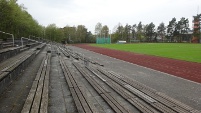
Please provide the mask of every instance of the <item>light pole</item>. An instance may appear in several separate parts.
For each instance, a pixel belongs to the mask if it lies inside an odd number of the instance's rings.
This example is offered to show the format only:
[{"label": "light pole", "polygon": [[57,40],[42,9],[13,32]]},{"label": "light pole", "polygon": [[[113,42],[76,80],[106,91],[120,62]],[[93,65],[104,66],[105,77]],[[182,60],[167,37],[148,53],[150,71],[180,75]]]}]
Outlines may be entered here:
[{"label": "light pole", "polygon": [[14,45],[14,35],[12,34],[1,31],[0,32],[4,34],[11,35],[12,37],[13,43],[13,47]]}]

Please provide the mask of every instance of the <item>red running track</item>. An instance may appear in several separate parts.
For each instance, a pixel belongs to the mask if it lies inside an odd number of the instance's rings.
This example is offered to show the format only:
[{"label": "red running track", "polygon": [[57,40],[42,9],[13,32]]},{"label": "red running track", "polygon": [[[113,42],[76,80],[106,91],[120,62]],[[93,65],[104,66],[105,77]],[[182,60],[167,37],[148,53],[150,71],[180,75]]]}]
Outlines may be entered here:
[{"label": "red running track", "polygon": [[200,83],[201,83],[201,63],[197,63],[179,60],[167,58],[160,57],[148,55],[139,54],[128,52],[103,48],[91,46],[86,44],[79,44],[77,45],[73,45],[75,46],[102,54],[119,59],[135,64],[139,65],[163,72],[180,77],[190,80]]}]

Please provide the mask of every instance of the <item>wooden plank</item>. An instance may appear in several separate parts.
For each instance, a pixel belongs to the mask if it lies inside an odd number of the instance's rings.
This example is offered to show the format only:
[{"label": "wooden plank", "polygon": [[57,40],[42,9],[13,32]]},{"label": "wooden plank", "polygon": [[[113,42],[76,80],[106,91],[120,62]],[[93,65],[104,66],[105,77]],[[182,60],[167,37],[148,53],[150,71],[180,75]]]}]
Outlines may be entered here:
[{"label": "wooden plank", "polygon": [[81,69],[78,64],[74,63],[73,64],[78,70],[82,75],[83,76],[84,76],[87,81],[92,85],[90,86],[93,86],[96,91],[100,94],[101,94],[105,91],[101,88],[97,86],[99,85],[95,84],[97,83],[93,81],[92,82],[91,77],[87,76],[86,72]]},{"label": "wooden plank", "polygon": [[172,98],[171,98],[168,96],[162,93],[158,92],[156,93],[158,97],[159,96],[177,105],[187,110],[188,111],[190,111],[194,109],[192,108],[191,107],[184,104]]},{"label": "wooden plank", "polygon": [[51,59],[51,55],[48,56],[47,66],[46,73],[45,80],[49,80],[50,70],[51,66],[50,65]]},{"label": "wooden plank", "polygon": [[39,69],[36,76],[35,80],[39,80],[41,75],[42,71],[43,70],[46,57],[46,55],[43,59]]},{"label": "wooden plank", "polygon": [[115,99],[114,96],[111,95],[111,93],[104,93],[110,101],[112,101],[113,104],[118,107],[118,109],[124,113],[125,113],[129,111],[131,111],[127,109],[121,105],[118,101],[118,100]]},{"label": "wooden plank", "polygon": [[87,101],[90,108],[93,113],[98,113],[97,109],[92,102],[92,98],[88,97],[86,93],[86,89],[83,87],[79,87],[79,88],[83,95],[86,101]]},{"label": "wooden plank", "polygon": [[[138,95],[144,99],[148,102],[155,103],[154,101],[150,101],[150,97],[157,100],[158,101],[162,103],[157,104],[159,107],[164,106],[164,110],[168,111],[169,110],[171,109],[176,111],[181,112],[186,112],[188,111],[181,108],[177,105],[173,103],[168,102],[168,100],[162,99],[159,98],[161,97],[156,95],[156,90],[153,89],[141,84],[137,82],[127,78],[128,77],[123,77],[115,76],[113,77],[118,77],[120,79],[124,81],[130,85],[134,87],[137,87],[138,90],[144,93],[149,96],[147,99],[147,96],[144,96],[138,93]],[[115,75],[114,73],[111,74]],[[158,109],[163,109],[161,108],[160,108]],[[168,107],[166,107],[167,105]],[[169,109],[167,108],[171,108]],[[165,105],[162,105],[163,104]]]},{"label": "wooden plank", "polygon": [[136,100],[134,99],[135,100],[131,99],[128,99],[128,101],[134,105],[137,109],[143,113],[147,113],[151,112],[147,109],[145,108],[147,107],[145,107],[140,103]]},{"label": "wooden plank", "polygon": [[102,90],[100,91],[103,93],[100,94],[112,108],[115,112],[121,112],[125,113],[129,111],[130,110],[125,110],[125,108],[120,105],[107,91],[105,91],[103,87],[99,84],[91,77],[87,75],[85,71],[84,70],[80,68],[78,64],[75,64],[78,70],[80,70],[80,72],[81,72],[83,76],[87,76],[89,77],[88,81],[90,81],[94,83],[93,87],[96,89]]},{"label": "wooden plank", "polygon": [[70,88],[70,91],[75,103],[77,109],[79,113],[85,113],[84,109],[81,104],[77,95],[74,89],[75,88]]},{"label": "wooden plank", "polygon": [[[86,94],[84,97],[84,93],[81,91],[81,87],[79,87],[75,77],[76,76],[72,75],[74,73],[70,72],[69,68],[68,70],[70,75],[69,74],[70,79],[73,84],[75,90],[82,105],[86,113],[92,113],[90,106],[89,108],[89,102],[88,104],[87,99]],[[65,63],[64,65],[66,65]]]},{"label": "wooden plank", "polygon": [[130,94],[132,93],[130,93],[122,87],[117,85],[117,84],[111,81],[109,81],[105,83],[107,84],[115,91],[125,99],[127,100],[128,99],[136,97]]},{"label": "wooden plank", "polygon": [[[71,92],[75,102],[77,108],[79,112],[82,112],[91,113],[91,110],[88,105],[86,101],[83,96],[83,95],[79,89],[79,87],[77,85],[75,80],[71,74],[66,66],[66,64],[64,64],[63,60],[61,60],[61,64],[64,70],[65,75],[68,83],[70,83],[73,87],[74,88],[70,87]],[[68,75],[67,73],[68,71]]]},{"label": "wooden plank", "polygon": [[36,93],[33,104],[31,109],[31,113],[38,113],[39,111],[40,104],[41,100],[42,92],[43,84],[43,80],[39,80],[39,81]]},{"label": "wooden plank", "polygon": [[127,84],[128,85],[124,85],[125,88],[132,92],[136,95],[138,96],[149,103],[153,103],[158,102],[156,100],[146,94],[131,86]]},{"label": "wooden plank", "polygon": [[31,108],[35,95],[38,83],[38,81],[33,81],[32,87],[29,93],[24,105],[22,109],[21,113],[29,113],[31,109]]},{"label": "wooden plank", "polygon": [[73,84],[72,84],[68,75],[66,71],[64,71],[64,73],[67,83],[70,88],[73,87]]},{"label": "wooden plank", "polygon": [[[98,69],[107,76],[114,80],[117,83],[127,89],[134,93],[136,95],[137,95],[144,100],[149,103],[155,103],[150,105],[154,106],[153,105],[155,106],[153,107],[157,107],[156,108],[161,110],[162,111],[166,112],[167,111],[172,111],[172,110],[165,106],[160,103],[157,102],[157,100],[154,100],[156,99],[149,96],[151,95],[146,95],[148,94],[142,92],[134,87],[131,86],[128,82],[129,81],[124,81],[129,84],[123,85],[123,83],[121,83],[124,77],[119,76],[121,75],[116,75],[113,73],[110,74],[115,75],[113,77],[108,74],[102,70]],[[142,108],[146,108],[146,111],[146,112],[150,112],[154,111],[155,113],[155,110],[153,109],[150,108],[152,107],[148,107],[150,106],[146,104],[138,101],[137,100],[133,100],[131,101],[130,102],[134,101],[132,102],[135,102],[132,104],[136,104],[136,106],[140,107],[137,109],[143,110]],[[153,104],[158,103],[155,105]],[[122,80],[117,80],[120,79]],[[131,81],[133,80],[128,80]],[[163,109],[161,108],[164,107]],[[115,80],[114,78],[115,76]],[[144,112],[145,112],[145,111],[142,111]],[[150,109],[147,109],[148,108]]]},{"label": "wooden plank", "polygon": [[45,78],[45,76],[47,68],[47,58],[46,58],[44,63],[41,75],[39,79],[39,81],[43,81]]},{"label": "wooden plank", "polygon": [[110,106],[115,112],[116,113],[124,113],[122,112],[120,111],[122,110],[118,109],[119,108],[115,105],[114,104],[114,103],[110,101],[106,95],[105,94],[101,94],[101,96]]},{"label": "wooden plank", "polygon": [[45,80],[49,80],[50,78],[49,79],[50,71],[51,66],[48,65],[47,68],[45,78]]},{"label": "wooden plank", "polygon": [[[44,83],[43,89],[42,98],[40,105],[40,113],[47,113],[48,111],[48,98],[49,84],[49,80],[50,66],[50,62],[51,56],[49,53],[47,56],[46,62],[45,60],[46,64],[44,64],[44,66],[43,70],[45,70],[44,79],[43,81]],[[41,77],[43,77],[42,75]]]},{"label": "wooden plank", "polygon": [[[5,65],[2,69],[1,71],[5,72],[9,72],[13,70],[13,66],[16,66],[14,65],[19,64],[20,60],[16,60],[15,62],[12,62],[12,64]],[[12,68],[12,69],[11,70],[11,68]]]},{"label": "wooden plank", "polygon": [[73,87],[73,86],[70,80],[66,71],[64,67],[64,65],[61,59],[60,62],[64,75],[68,85],[70,88]]},{"label": "wooden plank", "polygon": [[162,104],[158,102],[154,103],[151,103],[151,105],[160,111],[164,113],[179,113],[175,111]]},{"label": "wooden plank", "polygon": [[195,110],[191,110],[190,113],[201,113],[201,111]]},{"label": "wooden plank", "polygon": [[81,104],[83,107],[86,113],[92,113],[91,109],[89,107],[87,102],[84,98],[82,93],[80,91],[78,87],[76,87],[74,88],[77,95],[81,103]]},{"label": "wooden plank", "polygon": [[74,88],[78,87],[76,83],[72,77],[73,76],[68,76]]},{"label": "wooden plank", "polygon": [[69,69],[67,67],[65,63],[63,62],[64,67],[66,72],[67,72],[68,78],[69,79],[71,84],[74,88],[77,87],[78,87],[72,76],[73,76]]},{"label": "wooden plank", "polygon": [[49,89],[48,91],[49,87],[49,80],[45,80],[44,83],[43,91],[42,96],[42,98],[40,106],[40,113],[47,113],[48,111],[48,93]]},{"label": "wooden plank", "polygon": [[[133,99],[136,98],[130,95],[125,93],[125,91],[121,91],[126,89],[124,89],[125,87],[123,86],[125,86],[129,85],[120,80],[117,80],[119,79],[113,76],[110,76],[109,73],[107,73],[103,71],[100,70],[100,71],[109,77],[113,80],[118,84],[123,87],[124,87],[124,88],[121,89],[116,86],[113,84],[111,83],[113,82],[105,82],[110,86],[117,92],[121,95],[137,108],[141,111],[144,112],[150,113],[154,112],[158,112],[156,110],[150,107],[147,103],[137,100]],[[147,97],[147,98],[152,101],[154,100],[149,98],[145,95],[143,96]],[[141,94],[138,90],[137,93],[140,93]],[[122,82],[124,83],[121,83]]]}]

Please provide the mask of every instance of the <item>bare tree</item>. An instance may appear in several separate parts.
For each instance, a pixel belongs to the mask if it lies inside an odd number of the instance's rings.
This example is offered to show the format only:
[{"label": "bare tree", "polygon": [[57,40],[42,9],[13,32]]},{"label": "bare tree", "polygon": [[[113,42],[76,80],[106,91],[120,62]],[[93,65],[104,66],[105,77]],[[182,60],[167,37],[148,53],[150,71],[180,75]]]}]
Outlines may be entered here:
[{"label": "bare tree", "polygon": [[100,37],[101,37],[102,25],[100,22],[98,22],[95,27],[95,34]]}]

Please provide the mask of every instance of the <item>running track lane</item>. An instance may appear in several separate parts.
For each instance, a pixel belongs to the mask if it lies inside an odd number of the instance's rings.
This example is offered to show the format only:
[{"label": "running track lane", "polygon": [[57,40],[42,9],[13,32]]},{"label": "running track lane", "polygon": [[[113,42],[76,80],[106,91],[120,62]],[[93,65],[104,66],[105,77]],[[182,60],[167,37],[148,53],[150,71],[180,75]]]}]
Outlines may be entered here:
[{"label": "running track lane", "polygon": [[139,54],[128,52],[103,48],[91,46],[86,44],[77,44],[73,46],[75,46],[92,51],[98,53],[112,57],[129,62],[135,64],[146,67],[163,72],[176,76],[186,79],[191,80],[196,82],[201,83],[201,63],[197,63],[179,60],[167,58],[160,57],[148,55]]}]

